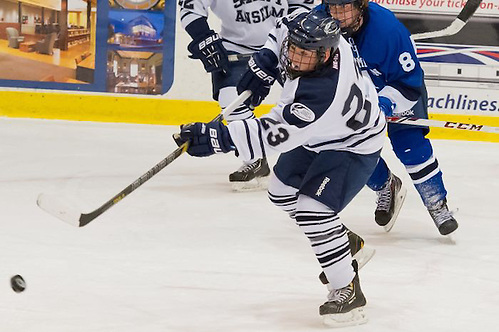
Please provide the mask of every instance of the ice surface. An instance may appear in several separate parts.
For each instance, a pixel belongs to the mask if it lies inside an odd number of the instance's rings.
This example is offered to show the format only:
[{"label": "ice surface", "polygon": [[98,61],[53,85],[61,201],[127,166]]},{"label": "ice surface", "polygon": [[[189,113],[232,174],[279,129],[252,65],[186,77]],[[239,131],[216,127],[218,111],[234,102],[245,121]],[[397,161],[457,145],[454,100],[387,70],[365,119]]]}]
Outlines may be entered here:
[{"label": "ice surface", "polygon": [[[268,201],[265,192],[233,193],[227,181],[228,175],[241,165],[233,155],[197,159],[184,155],[104,214],[83,228],[72,227],[39,209],[36,204],[37,194],[44,192],[57,195],[83,212],[93,210],[112,197],[175,149],[171,136],[176,127],[12,119],[1,118],[0,124],[0,332],[155,332],[324,331],[317,307],[326,299],[326,289],[317,279],[320,269],[305,237],[287,216]],[[448,332],[497,331],[495,316],[499,311],[499,144],[440,140],[432,142],[446,181],[450,209],[460,208],[457,217],[460,227],[452,239],[440,236],[411,184],[408,176],[387,145],[384,154],[395,173],[400,176],[408,188],[406,202],[392,231],[387,234],[373,222],[375,194],[365,188],[341,215],[344,223],[365,238],[367,244],[377,250],[377,254],[359,274],[368,303],[369,324],[344,330],[373,332],[428,331]],[[20,273],[28,283],[25,293],[16,294],[10,289],[9,278]]]}]

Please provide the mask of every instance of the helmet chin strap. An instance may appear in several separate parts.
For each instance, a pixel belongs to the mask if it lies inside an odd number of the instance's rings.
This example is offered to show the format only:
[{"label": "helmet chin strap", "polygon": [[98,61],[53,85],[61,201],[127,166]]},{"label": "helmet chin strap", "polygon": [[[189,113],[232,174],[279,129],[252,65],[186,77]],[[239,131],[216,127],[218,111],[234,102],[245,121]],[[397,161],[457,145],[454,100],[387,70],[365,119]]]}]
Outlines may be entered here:
[{"label": "helmet chin strap", "polygon": [[364,19],[362,13],[360,13],[358,17],[354,23],[351,26],[341,30],[347,37],[349,37],[355,34],[361,28]]}]

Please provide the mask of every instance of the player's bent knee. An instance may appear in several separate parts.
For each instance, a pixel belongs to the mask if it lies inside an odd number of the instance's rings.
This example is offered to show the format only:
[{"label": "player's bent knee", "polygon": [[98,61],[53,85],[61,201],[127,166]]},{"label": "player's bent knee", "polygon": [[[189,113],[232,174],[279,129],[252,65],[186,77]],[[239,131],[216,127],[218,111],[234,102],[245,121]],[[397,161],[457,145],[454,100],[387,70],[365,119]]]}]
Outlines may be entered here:
[{"label": "player's bent knee", "polygon": [[272,175],[269,180],[268,191],[268,197],[271,202],[275,205],[289,214],[291,218],[293,218],[296,210],[297,196],[297,189],[293,187],[289,186],[285,184],[281,181],[274,175]]},{"label": "player's bent knee", "polygon": [[420,128],[412,128],[410,129],[398,131],[390,135],[390,138],[394,153],[404,165],[415,165],[423,163],[433,155],[433,150],[430,141],[425,136],[424,130]]},{"label": "player's bent knee", "polygon": [[304,195],[299,195],[297,200],[297,204],[296,207],[297,211],[308,211],[327,214],[336,215],[336,212],[326,205],[308,196]]}]

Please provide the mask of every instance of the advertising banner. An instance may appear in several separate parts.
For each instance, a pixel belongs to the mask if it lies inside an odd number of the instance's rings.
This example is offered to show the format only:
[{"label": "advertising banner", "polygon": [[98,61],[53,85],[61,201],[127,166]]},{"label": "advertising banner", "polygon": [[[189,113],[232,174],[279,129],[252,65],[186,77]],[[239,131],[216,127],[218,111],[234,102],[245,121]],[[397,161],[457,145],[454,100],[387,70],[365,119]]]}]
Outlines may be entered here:
[{"label": "advertising banner", "polygon": [[[440,14],[457,15],[465,5],[467,1],[461,0],[371,0],[398,13],[434,14]],[[499,17],[499,2],[496,0],[483,0],[475,14],[476,17],[486,16]]]},{"label": "advertising banner", "polygon": [[[211,107],[217,112],[216,102],[212,104],[210,92],[202,94],[192,88],[193,84],[210,86],[209,77],[198,62],[188,59],[185,46],[190,42],[190,37],[183,31],[175,31],[177,2],[173,0],[0,0],[0,86],[8,93],[21,93],[27,89],[42,89],[39,94],[23,94],[23,104],[14,106],[6,102],[2,106],[2,114],[8,116],[77,119],[89,119],[99,121],[139,121],[143,123],[159,120],[153,109],[168,112],[167,118],[177,119],[179,108],[183,116],[189,115],[196,119],[204,114],[199,110]],[[423,67],[429,95],[429,109],[432,114],[442,113],[463,116],[499,116],[499,0],[483,0],[476,12],[459,33],[451,36],[416,41],[418,55]],[[460,0],[373,0],[381,5],[391,9],[412,34],[441,30],[451,24],[467,2]],[[144,99],[155,99],[149,107],[130,106],[136,101],[121,97],[134,97],[156,96],[160,98],[139,98],[141,105],[146,105]],[[80,93],[73,94],[78,102],[78,112],[67,106],[75,104],[70,92],[88,92],[84,103]],[[193,91],[186,97],[178,98],[179,91]],[[175,52],[175,37],[183,46]],[[172,91],[175,68],[178,79]],[[184,100],[181,107],[170,100]],[[43,115],[39,114],[40,101],[43,101]],[[109,109],[120,109],[111,115]],[[146,110],[137,115],[137,108]],[[196,101],[205,101],[201,107]],[[175,55],[178,60],[174,69]],[[162,123],[171,123],[165,119]]]},{"label": "advertising banner", "polygon": [[130,94],[155,95],[166,94],[173,82],[175,23],[176,4],[174,0],[116,0],[104,1],[90,0],[24,1],[0,0],[0,87],[13,87],[104,92]]}]

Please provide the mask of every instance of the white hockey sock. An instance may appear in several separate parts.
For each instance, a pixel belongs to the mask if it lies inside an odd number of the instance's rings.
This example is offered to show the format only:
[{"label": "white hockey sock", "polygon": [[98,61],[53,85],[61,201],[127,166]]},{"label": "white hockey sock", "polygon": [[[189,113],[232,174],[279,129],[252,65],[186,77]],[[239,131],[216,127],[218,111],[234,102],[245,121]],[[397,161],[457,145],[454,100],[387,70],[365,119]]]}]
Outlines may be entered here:
[{"label": "white hockey sock", "polygon": [[351,264],[352,260],[346,228],[339,220],[339,216],[331,209],[325,205],[307,196],[299,195],[296,210],[295,218],[298,225],[309,239],[313,250],[328,280],[331,288],[338,289],[346,286],[353,280],[355,273]]},{"label": "white hockey sock", "polygon": [[296,210],[297,196],[297,189],[286,185],[279,180],[275,175],[272,175],[269,181],[268,192],[268,196],[271,202],[278,207],[289,214],[292,219],[294,219]]}]

